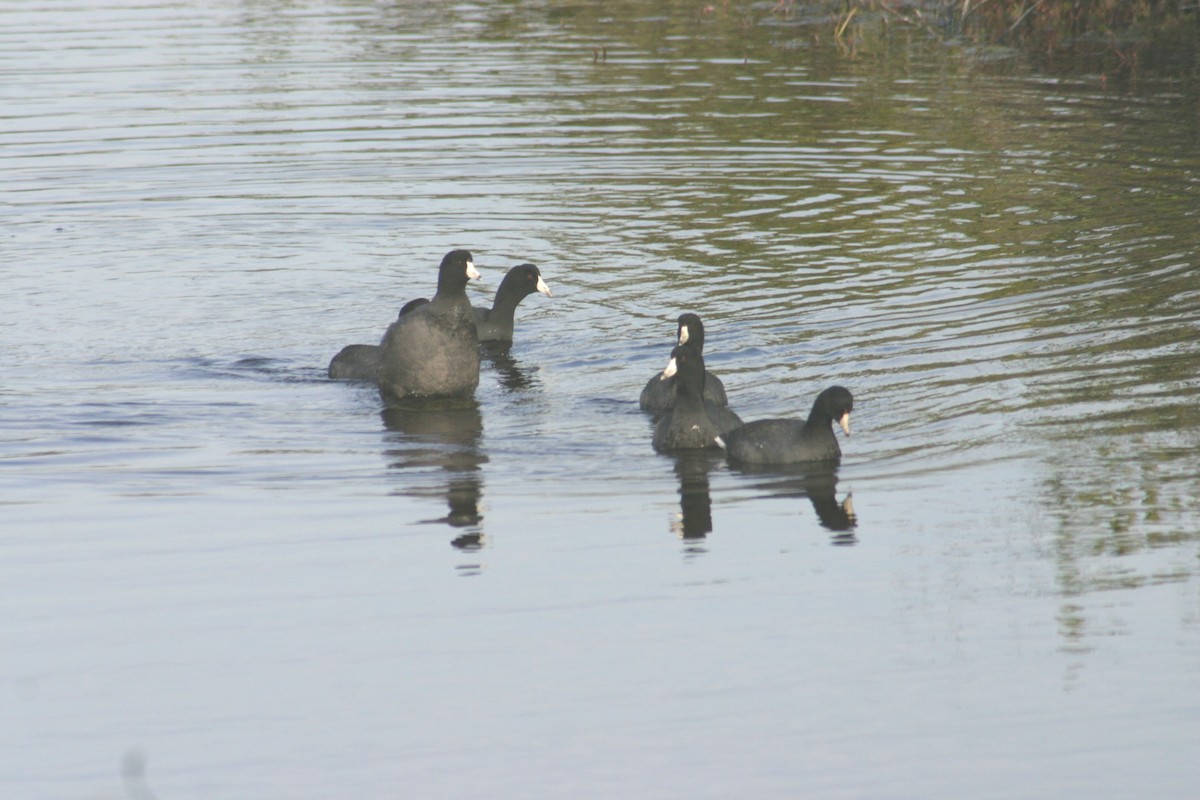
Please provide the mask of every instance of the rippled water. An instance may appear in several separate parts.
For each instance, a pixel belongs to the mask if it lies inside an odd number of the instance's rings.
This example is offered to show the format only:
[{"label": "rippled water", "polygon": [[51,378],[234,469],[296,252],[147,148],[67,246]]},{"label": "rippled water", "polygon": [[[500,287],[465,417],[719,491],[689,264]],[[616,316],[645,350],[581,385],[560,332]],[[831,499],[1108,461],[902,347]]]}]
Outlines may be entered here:
[{"label": "rippled water", "polygon": [[[823,21],[753,5],[602,4],[177,3],[145,1],[69,7],[0,1],[0,204],[4,211],[0,330],[0,789],[5,797],[487,796],[492,797],[1196,797],[1200,707],[1198,435],[1200,431],[1200,118],[1193,86],[1166,76],[1046,78],[895,32],[840,52]],[[442,253],[468,246],[485,278],[470,291],[485,304],[509,265],[536,262],[556,295],[522,303],[514,349],[488,357],[473,407],[386,413],[372,387],[326,380],[327,361],[346,342],[373,342],[406,299],[431,293]],[[837,382],[856,392],[854,431],[837,474],[746,474],[710,459],[657,456],[636,396],[667,358],[677,314],[698,311],[708,324],[707,358],[743,419],[804,415],[818,390]]]}]

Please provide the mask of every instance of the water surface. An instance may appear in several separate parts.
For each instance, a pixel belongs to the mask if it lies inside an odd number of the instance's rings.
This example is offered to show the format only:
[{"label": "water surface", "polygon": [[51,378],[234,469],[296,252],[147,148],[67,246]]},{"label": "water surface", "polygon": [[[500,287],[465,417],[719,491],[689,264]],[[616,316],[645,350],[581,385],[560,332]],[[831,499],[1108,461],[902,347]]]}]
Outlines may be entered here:
[{"label": "water surface", "polygon": [[[0,2],[0,200],[5,216],[0,274],[0,587],[0,786],[9,797],[393,797],[681,797],[1196,797],[1200,719],[1198,443],[1200,439],[1199,128],[1194,88],[1169,76],[1045,76],[901,34],[841,52],[821,22],[751,6],[472,4],[110,2],[77,9]],[[485,279],[469,291],[484,305],[509,265],[536,262],[556,295],[523,302],[513,350],[487,357],[474,405],[387,412],[371,386],[327,381],[324,367],[344,343],[374,341],[405,300],[432,292],[442,254],[470,247]],[[666,363],[677,314],[697,311],[708,324],[707,358],[743,419],[804,415],[819,389],[837,382],[855,391],[854,430],[838,470],[744,474],[715,459],[655,455],[637,392]]]}]

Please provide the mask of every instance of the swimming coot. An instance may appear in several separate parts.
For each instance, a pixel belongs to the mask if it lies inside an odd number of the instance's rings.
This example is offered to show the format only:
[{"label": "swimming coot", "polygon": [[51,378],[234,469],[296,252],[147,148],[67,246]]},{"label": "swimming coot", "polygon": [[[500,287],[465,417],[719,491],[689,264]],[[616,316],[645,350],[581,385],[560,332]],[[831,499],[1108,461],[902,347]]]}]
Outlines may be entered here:
[{"label": "swimming coot", "polygon": [[673,407],[662,414],[656,425],[652,442],[657,451],[719,447],[719,437],[735,430],[743,423],[732,410],[705,401],[702,394],[705,372],[703,357],[694,344],[684,344],[673,349],[670,362],[661,374],[661,379],[665,381],[674,377],[677,395]]},{"label": "swimming coot", "polygon": [[850,391],[840,386],[832,386],[819,394],[806,421],[786,419],[769,419],[753,421],[721,437],[721,443],[726,449],[729,461],[750,465],[777,465],[803,462],[838,460],[842,452],[831,426],[836,421],[848,436],[850,432],[850,415],[853,405],[853,398]]},{"label": "swimming coot", "polygon": [[480,342],[512,342],[514,331],[514,316],[517,305],[527,296],[536,291],[548,297],[553,297],[550,289],[542,278],[538,267],[532,264],[521,264],[509,270],[499,285],[491,308],[475,307],[472,310]]},{"label": "swimming coot", "polygon": [[[676,394],[676,382],[673,377],[663,381],[659,373],[647,382],[640,395],[639,404],[643,411],[662,412],[674,406]],[[676,345],[689,344],[694,346],[702,355],[705,335],[703,324],[695,313],[683,313],[678,319],[677,336]],[[706,400],[719,406],[726,406],[728,402],[726,392],[721,380],[709,370],[704,374],[703,395]]]},{"label": "swimming coot", "polygon": [[478,384],[480,363],[477,334],[470,303],[465,290],[468,280],[480,278],[469,251],[456,249],[445,256],[440,264],[437,291],[429,303],[418,306],[399,317],[387,330],[381,344],[381,361],[378,380],[381,392],[387,399],[399,399],[411,396],[451,397],[472,395]]}]

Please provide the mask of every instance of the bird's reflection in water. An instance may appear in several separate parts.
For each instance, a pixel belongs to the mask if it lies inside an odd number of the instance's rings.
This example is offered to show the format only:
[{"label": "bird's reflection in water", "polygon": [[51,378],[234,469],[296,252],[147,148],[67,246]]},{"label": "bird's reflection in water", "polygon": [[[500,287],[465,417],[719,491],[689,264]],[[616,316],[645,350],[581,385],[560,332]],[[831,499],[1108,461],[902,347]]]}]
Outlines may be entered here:
[{"label": "bird's reflection in water", "polygon": [[735,470],[754,480],[751,486],[764,497],[783,498],[806,498],[811,502],[821,525],[833,533],[832,545],[852,545],[858,542],[854,530],[857,523],[850,494],[840,503],[836,498],[837,468],[836,463],[811,463],[770,468],[739,466]]},{"label": "bird's reflection in water", "polygon": [[676,456],[675,472],[678,477],[681,513],[672,523],[672,531],[683,541],[688,552],[697,553],[706,552],[702,542],[713,529],[712,514],[712,505],[709,488],[709,471],[723,460],[720,454],[711,454],[705,451],[690,452],[682,452]]},{"label": "bird's reflection in water", "polygon": [[482,493],[482,466],[489,459],[479,450],[483,428],[478,403],[472,400],[413,402],[387,408],[382,413],[383,424],[393,434],[387,454],[389,467],[406,473],[395,493],[421,497],[444,496],[449,511],[446,516],[424,521],[445,524],[461,532],[451,541],[454,546],[465,551],[476,551],[484,545],[483,518],[480,508]]},{"label": "bird's reflection in water", "polygon": [[156,796],[149,786],[146,779],[146,763],[145,756],[138,750],[129,750],[123,758],[121,765],[121,771],[125,786],[126,796],[131,800],[155,800]]},{"label": "bird's reflection in water", "polygon": [[511,391],[522,391],[537,385],[536,368],[521,365],[511,354],[511,343],[493,342],[486,342],[479,345],[483,365],[495,373],[501,385]]}]

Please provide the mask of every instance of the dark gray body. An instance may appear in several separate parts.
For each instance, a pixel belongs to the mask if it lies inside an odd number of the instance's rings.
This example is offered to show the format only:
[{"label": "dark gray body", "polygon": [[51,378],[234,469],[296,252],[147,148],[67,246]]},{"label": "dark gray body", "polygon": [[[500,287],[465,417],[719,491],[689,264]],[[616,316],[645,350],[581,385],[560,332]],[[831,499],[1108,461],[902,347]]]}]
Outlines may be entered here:
[{"label": "dark gray body", "polygon": [[784,419],[755,420],[723,436],[729,459],[746,464],[787,464],[808,461],[827,461],[839,459],[841,454],[839,443],[829,424],[809,427],[805,421]]},{"label": "dark gray body", "polygon": [[480,341],[511,343],[513,339],[515,318],[515,306],[507,308],[496,308],[488,309],[480,307],[473,307],[472,312]]},{"label": "dark gray body", "polygon": [[446,296],[440,291],[431,302],[405,314],[389,327],[382,340],[378,381],[384,397],[401,398],[410,396],[457,397],[472,395],[478,384],[480,363],[477,334],[471,306],[464,291],[459,291]]},{"label": "dark gray body", "polygon": [[726,434],[742,425],[740,418],[731,410],[705,401],[702,396],[705,373],[703,358],[698,349],[690,344],[673,349],[671,362],[676,369],[677,396],[673,407],[662,413],[656,424],[652,442],[655,449],[661,452],[665,451],[718,448],[717,437]]},{"label": "dark gray body", "polygon": [[[675,407],[665,412],[657,422],[653,439],[653,446],[660,451],[701,448],[717,448],[716,437],[726,435],[740,427],[743,423],[736,414],[727,408],[698,406],[692,402],[682,403],[677,401]],[[721,412],[720,426],[709,414],[713,409]]]},{"label": "dark gray body", "polygon": [[719,448],[716,439],[720,433],[701,407],[681,406],[678,402],[675,407],[664,414],[657,422],[652,442],[655,450],[662,452],[685,449]]},{"label": "dark gray body", "polygon": [[[648,381],[639,398],[640,408],[645,411],[658,412],[668,410],[674,406],[677,394],[676,383],[677,378],[674,376],[665,380],[660,380],[660,373]],[[723,407],[728,405],[727,395],[722,381],[710,371],[706,370],[704,379],[703,398],[714,406]]]},{"label": "dark gray body", "polygon": [[853,396],[842,386],[832,386],[820,393],[815,400],[807,420],[771,419],[754,421],[722,436],[729,460],[746,465],[780,465],[807,462],[827,462],[840,460],[840,446],[831,426],[836,421],[844,425],[845,432],[849,433],[849,416],[853,406]]}]

